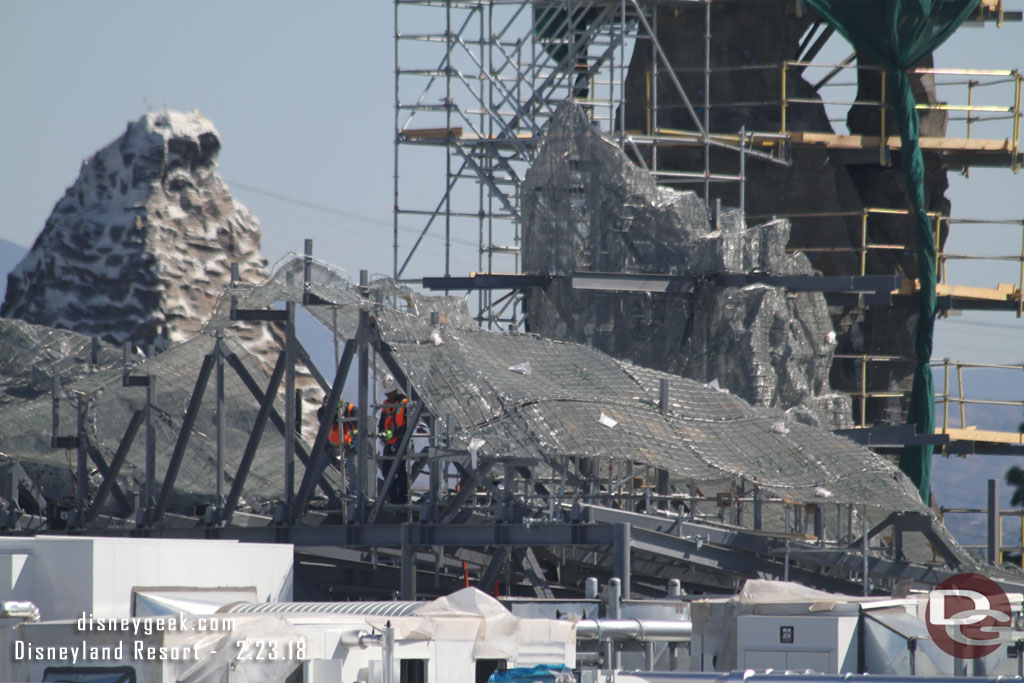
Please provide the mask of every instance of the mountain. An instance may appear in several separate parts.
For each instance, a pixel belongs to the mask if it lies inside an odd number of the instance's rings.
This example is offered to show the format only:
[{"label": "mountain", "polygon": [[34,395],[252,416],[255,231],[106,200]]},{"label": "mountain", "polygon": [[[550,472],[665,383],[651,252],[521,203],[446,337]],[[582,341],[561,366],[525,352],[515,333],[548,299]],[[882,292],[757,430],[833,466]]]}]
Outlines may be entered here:
[{"label": "mountain", "polygon": [[[213,124],[199,114],[167,111],[148,114],[128,124],[124,134],[83,162],[78,178],[56,205],[31,249],[12,270],[0,315],[95,336],[115,344],[130,340],[138,345],[155,344],[162,349],[201,330],[230,280],[230,264],[238,262],[242,282],[257,283],[268,277],[260,252],[260,224],[245,207],[235,201],[216,169],[221,140]],[[266,333],[253,327],[249,336],[256,342]]]},{"label": "mountain", "polygon": [[24,256],[29,251],[25,248],[12,242],[0,238],[0,301],[2,301],[7,287],[7,275]]}]

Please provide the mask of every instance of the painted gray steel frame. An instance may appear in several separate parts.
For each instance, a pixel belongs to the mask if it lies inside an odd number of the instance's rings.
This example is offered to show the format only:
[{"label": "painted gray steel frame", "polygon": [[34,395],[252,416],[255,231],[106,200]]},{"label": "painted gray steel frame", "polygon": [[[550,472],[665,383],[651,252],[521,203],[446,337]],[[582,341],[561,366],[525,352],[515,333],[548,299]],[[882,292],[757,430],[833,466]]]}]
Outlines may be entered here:
[{"label": "painted gray steel frame", "polygon": [[103,479],[91,506],[86,516],[86,523],[93,523],[111,490],[117,488],[117,476],[130,450],[144,417],[143,411],[139,410],[133,413],[131,418],[109,467],[102,471]]},{"label": "painted gray steel frame", "polygon": [[[204,358],[176,441],[150,522],[157,525],[162,519],[171,493],[174,487],[184,454],[189,441],[210,376],[215,368],[216,360],[215,355],[209,353]],[[216,350],[220,351],[219,346],[215,346]]]},{"label": "painted gray steel frame", "polygon": [[[259,401],[260,408],[231,486],[225,505],[223,516],[223,521],[230,522],[235,511],[258,448],[268,418],[273,408],[274,399],[277,394],[284,371],[285,356],[281,353],[272,372],[264,398]],[[237,373],[242,362],[232,353],[227,357],[228,362]]]},{"label": "painted gray steel frame", "polygon": [[[336,414],[344,383],[356,353],[358,342],[350,339],[346,344],[332,385],[326,399],[326,407],[311,452],[312,466],[306,469],[293,505],[289,514],[290,523],[295,524],[302,516],[314,488],[327,463],[326,445]],[[357,337],[363,335],[361,328],[357,333]]]}]

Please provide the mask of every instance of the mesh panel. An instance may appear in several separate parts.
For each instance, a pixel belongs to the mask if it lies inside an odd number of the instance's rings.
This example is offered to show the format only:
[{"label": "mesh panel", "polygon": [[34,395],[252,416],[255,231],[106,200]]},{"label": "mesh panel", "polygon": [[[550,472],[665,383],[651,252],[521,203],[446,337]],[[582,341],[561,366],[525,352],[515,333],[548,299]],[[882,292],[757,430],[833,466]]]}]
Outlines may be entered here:
[{"label": "mesh panel", "polygon": [[[59,372],[64,380],[59,409],[60,435],[74,435],[77,430],[77,413],[79,401],[87,407],[84,434],[88,444],[110,463],[134,412],[145,408],[146,388],[122,386],[121,351],[101,343],[98,365],[90,365],[92,341],[84,335],[0,319],[0,343],[4,356],[0,370],[4,371],[3,409],[0,413],[0,454],[18,458],[49,499],[60,500],[73,495],[76,453],[50,447],[51,425],[50,377]],[[214,338],[201,334],[148,360],[133,355],[132,374],[155,376],[155,398],[152,410],[156,449],[156,482],[161,485],[205,356],[213,352]],[[216,489],[216,397],[214,372],[210,377],[182,462],[170,503],[173,509],[211,502]],[[225,363],[224,491],[226,495],[238,466],[258,411],[257,402],[237,374]],[[244,499],[254,509],[263,510],[269,502],[283,498],[283,438],[274,426],[268,423],[246,482]],[[119,482],[126,493],[141,491],[145,476],[145,426],[141,428],[119,473]],[[231,337],[225,338],[226,354],[234,354],[262,388],[269,380],[259,362]],[[336,471],[327,470],[328,482],[337,488],[340,484]],[[283,407],[279,402],[276,409],[283,415]]]},{"label": "mesh panel", "polygon": [[[329,304],[308,308],[328,328],[337,322],[339,336],[353,338],[361,305],[367,307],[381,336],[432,414],[442,418],[450,415],[455,446],[466,448],[473,439],[484,441],[477,453],[501,457],[533,456],[557,476],[573,458],[629,461],[666,470],[681,491],[693,482],[709,490],[741,479],[758,482],[767,491],[794,501],[867,504],[885,510],[925,510],[904,476],[872,452],[822,429],[797,423],[778,410],[753,407],[737,397],[690,380],[613,359],[591,347],[520,334],[496,334],[476,327],[461,300],[419,295],[384,278],[371,282],[364,295],[335,268],[313,261],[309,291]],[[102,346],[99,369],[82,369],[82,357],[91,342],[82,336],[2,320],[6,346],[0,363],[26,368],[5,386],[5,396],[32,390],[31,400],[9,404],[0,416],[0,451],[21,456],[58,474],[53,484],[68,496],[72,486],[68,454],[49,448],[50,410],[46,372],[56,368],[77,379],[66,386],[61,408],[62,433],[74,433],[76,399],[88,402],[87,437],[110,461],[132,412],[143,407],[145,389],[122,387],[118,350]],[[156,429],[159,479],[166,466],[203,358],[213,349],[214,338],[202,334],[148,361],[138,359],[133,373],[157,376]],[[215,447],[213,386],[205,395],[176,487],[181,503],[206,499],[213,492]],[[258,406],[231,370],[226,371],[226,471],[235,472]],[[281,435],[269,424],[245,492],[256,506],[280,498],[283,487]],[[239,307],[254,308],[280,299],[302,301],[302,258],[285,263],[265,285],[235,291]],[[130,488],[142,481],[145,439],[139,434],[122,473]],[[267,373],[230,336],[226,343],[264,387]],[[669,379],[668,411],[663,415],[658,406],[660,380]],[[211,326],[223,325],[230,303],[224,300]],[[328,468],[328,481],[338,487],[337,473]],[[294,285],[284,284],[287,271],[296,273]],[[430,322],[435,311],[440,321],[436,329]]]},{"label": "mesh panel", "polygon": [[[310,307],[311,313],[329,329],[337,315],[337,332],[344,339],[355,336],[360,304],[367,307],[381,335],[431,413],[441,418],[451,416],[454,444],[465,449],[474,438],[485,442],[476,452],[499,457],[536,457],[548,471],[559,473],[571,458],[622,460],[665,469],[680,490],[694,482],[709,490],[739,480],[755,481],[769,492],[796,501],[865,504],[886,510],[926,510],[904,476],[876,454],[826,430],[801,424],[776,409],[754,407],[736,396],[678,376],[619,361],[588,346],[520,334],[498,334],[478,328],[460,299],[422,296],[385,278],[371,281],[364,296],[337,268],[312,260],[309,291],[330,304]],[[284,264],[265,285],[240,292],[239,306],[282,299],[302,301],[302,258]],[[669,410],[663,415],[658,408],[660,380],[669,379]],[[296,284],[287,287],[283,273],[293,271]],[[438,313],[438,327],[431,324],[431,313]]]}]

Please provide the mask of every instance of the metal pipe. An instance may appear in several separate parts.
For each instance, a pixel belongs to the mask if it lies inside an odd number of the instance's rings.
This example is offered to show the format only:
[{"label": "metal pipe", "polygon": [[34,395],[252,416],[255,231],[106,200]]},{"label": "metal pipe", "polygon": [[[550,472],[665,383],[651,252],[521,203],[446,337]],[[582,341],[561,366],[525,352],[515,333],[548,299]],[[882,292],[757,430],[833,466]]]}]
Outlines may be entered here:
[{"label": "metal pipe", "polygon": [[[293,397],[295,390],[295,304],[291,301],[286,301],[285,353],[285,428],[284,479],[284,503],[286,510],[292,505],[295,492],[294,480],[295,470],[295,408]],[[293,285],[293,274],[289,271],[286,275],[286,283],[289,291]]]},{"label": "metal pipe", "polygon": [[886,112],[887,108],[886,97],[886,72],[881,70],[880,117],[880,136],[879,163],[882,167],[888,165],[886,157]]},{"label": "metal pipe", "polygon": [[962,364],[958,363],[957,365],[958,387],[958,396],[960,400],[959,404],[961,421],[961,428],[966,430],[965,409],[962,382]]},{"label": "metal pipe", "polygon": [[146,429],[145,438],[145,478],[144,501],[138,512],[138,525],[147,527],[152,517],[155,489],[155,461],[156,457],[155,428],[153,421],[153,402],[156,397],[156,375],[149,374],[146,386],[146,399],[144,411],[144,416]]},{"label": "metal pipe", "polygon": [[395,653],[395,630],[390,621],[388,621],[383,632],[383,673],[384,683],[396,683],[394,651]]},{"label": "metal pipe", "polygon": [[746,171],[746,129],[744,124],[740,131],[740,167],[739,206],[741,214],[745,214],[745,193]]},{"label": "metal pipe", "polygon": [[694,628],[691,621],[658,620],[650,619],[581,619],[576,626],[576,641],[588,641],[592,640],[622,642],[629,641],[652,642],[678,642],[690,640]]},{"label": "metal pipe", "polygon": [[987,559],[990,564],[995,564],[999,558],[1000,552],[999,546],[1002,540],[998,537],[999,517],[998,484],[998,480],[989,478],[987,488],[987,497],[988,501],[987,516]]},{"label": "metal pipe", "polygon": [[216,388],[216,496],[215,511],[216,517],[214,521],[219,521],[219,517],[224,507],[225,501],[223,493],[224,447],[225,419],[224,411],[225,407],[224,360],[224,338],[223,329],[217,329],[216,334],[216,340],[214,350],[216,365]]},{"label": "metal pipe", "polygon": [[621,588],[621,581],[617,578],[612,578],[609,582],[606,595],[607,601],[607,611],[609,618],[615,620],[620,619],[621,615],[621,599],[622,595]]},{"label": "metal pipe", "polygon": [[77,455],[75,509],[75,527],[84,527],[88,485],[88,445],[86,439],[86,423],[88,416],[88,407],[84,393],[77,395],[77,428],[76,435]]},{"label": "metal pipe", "polygon": [[704,0],[705,12],[704,72],[704,108],[703,112],[704,144],[704,201],[707,205],[710,201],[710,140],[708,136],[710,129],[710,101],[711,69],[710,65],[711,43],[711,0]]},{"label": "metal pipe", "polygon": [[360,305],[359,318],[359,330],[357,354],[358,360],[358,424],[356,460],[357,478],[354,492],[356,503],[355,511],[356,521],[362,521],[365,496],[366,462],[369,455],[370,441],[368,437],[369,423],[368,415],[369,387],[369,364],[368,341],[369,333],[368,288],[368,271],[360,269],[359,278],[360,292],[363,299]]},{"label": "metal pipe", "polygon": [[869,544],[867,519],[862,510],[861,518],[862,524],[862,561],[863,583],[863,595],[867,596],[870,595],[869,573]]}]

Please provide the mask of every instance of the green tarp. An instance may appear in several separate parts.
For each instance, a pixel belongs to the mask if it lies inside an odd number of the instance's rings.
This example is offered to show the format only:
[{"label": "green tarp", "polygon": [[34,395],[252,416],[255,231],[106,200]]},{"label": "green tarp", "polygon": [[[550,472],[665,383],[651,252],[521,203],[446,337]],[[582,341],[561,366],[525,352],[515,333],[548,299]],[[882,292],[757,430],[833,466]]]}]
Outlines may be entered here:
[{"label": "green tarp", "polygon": [[[902,142],[901,158],[912,212],[915,220],[916,259],[921,293],[920,314],[916,327],[914,348],[916,361],[909,415],[919,434],[934,434],[934,389],[929,363],[932,351],[936,298],[935,243],[930,223],[925,210],[924,185],[924,165],[919,143],[919,121],[906,70],[923,59],[945,41],[977,7],[979,0],[807,0],[808,4],[858,50],[871,56],[890,71],[894,87],[894,104]],[[905,446],[900,459],[900,468],[914,481],[925,503],[929,501],[932,446]]]}]

